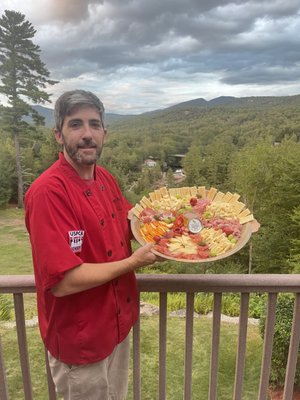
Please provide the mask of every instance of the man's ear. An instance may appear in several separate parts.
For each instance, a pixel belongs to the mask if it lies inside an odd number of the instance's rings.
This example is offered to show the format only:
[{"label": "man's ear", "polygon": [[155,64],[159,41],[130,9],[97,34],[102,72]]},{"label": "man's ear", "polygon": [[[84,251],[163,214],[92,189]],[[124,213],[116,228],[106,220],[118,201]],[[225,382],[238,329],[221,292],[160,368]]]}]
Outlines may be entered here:
[{"label": "man's ear", "polygon": [[106,140],[108,133],[107,134],[107,129],[104,129],[104,140]]},{"label": "man's ear", "polygon": [[57,142],[57,143],[62,144],[63,144],[62,137],[62,136],[61,132],[57,129],[55,127],[54,132],[55,138]]}]

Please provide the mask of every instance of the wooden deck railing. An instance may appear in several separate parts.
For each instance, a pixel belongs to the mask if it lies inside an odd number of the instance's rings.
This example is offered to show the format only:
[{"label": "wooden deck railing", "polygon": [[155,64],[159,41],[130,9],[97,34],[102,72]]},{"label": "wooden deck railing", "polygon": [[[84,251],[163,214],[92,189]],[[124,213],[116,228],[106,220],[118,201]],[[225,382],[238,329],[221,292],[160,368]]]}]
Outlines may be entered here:
[{"label": "wooden deck railing", "polygon": [[[258,400],[267,400],[268,392],[275,322],[277,297],[279,293],[293,293],[295,297],[293,321],[283,397],[283,400],[293,400],[293,391],[300,336],[300,275],[208,275],[146,275],[142,274],[137,276],[140,292],[158,292],[160,300],[159,311],[159,391],[157,399],[162,400],[166,399],[166,357],[167,343],[166,339],[167,325],[167,294],[171,292],[181,292],[186,293],[186,315],[184,376],[183,399],[188,400],[192,399],[192,379],[194,300],[195,294],[201,292],[214,293],[214,302],[211,343],[212,345],[210,367],[209,389],[208,400],[217,400],[218,367],[220,339],[222,293],[241,293],[238,342],[233,399],[242,400],[245,358],[247,338],[249,295],[253,293],[266,293],[268,297],[268,303],[259,388]],[[22,374],[25,400],[33,400],[24,313],[23,294],[36,292],[33,276],[1,276],[0,278],[0,293],[9,293],[13,295],[15,311],[20,363]],[[133,400],[139,400],[143,398],[141,391],[140,345],[140,325],[139,320],[133,330]],[[0,339],[0,400],[9,400],[7,387],[5,366],[3,360],[1,344]],[[46,368],[48,379],[48,386],[49,400],[56,400],[53,384],[46,361]]]}]

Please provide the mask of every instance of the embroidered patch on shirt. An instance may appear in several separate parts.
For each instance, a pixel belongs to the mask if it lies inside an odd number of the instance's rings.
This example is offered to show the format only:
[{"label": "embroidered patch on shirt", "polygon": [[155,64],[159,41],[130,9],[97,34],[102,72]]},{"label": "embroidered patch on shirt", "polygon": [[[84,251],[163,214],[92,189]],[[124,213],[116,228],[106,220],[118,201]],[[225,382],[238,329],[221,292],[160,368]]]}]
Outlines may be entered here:
[{"label": "embroidered patch on shirt", "polygon": [[70,231],[68,232],[69,236],[69,242],[71,250],[75,253],[80,252],[82,251],[83,239],[84,235],[84,231],[82,230],[77,230],[75,231]]}]

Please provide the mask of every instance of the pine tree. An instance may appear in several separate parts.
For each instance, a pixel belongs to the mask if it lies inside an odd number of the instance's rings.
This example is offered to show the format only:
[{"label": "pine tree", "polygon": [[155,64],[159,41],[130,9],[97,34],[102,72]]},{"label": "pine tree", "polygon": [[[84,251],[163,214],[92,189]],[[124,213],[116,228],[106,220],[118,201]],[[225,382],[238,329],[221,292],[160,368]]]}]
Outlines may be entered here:
[{"label": "pine tree", "polygon": [[49,96],[45,91],[46,86],[54,84],[58,82],[49,79],[49,72],[40,58],[40,50],[39,46],[34,44],[31,39],[35,36],[36,31],[30,22],[25,19],[25,15],[15,11],[5,10],[0,19],[0,80],[2,84],[0,86],[0,92],[6,97],[8,106],[2,108],[2,118],[5,124],[6,129],[14,139],[16,156],[16,171],[18,179],[18,207],[22,207],[24,190],[23,185],[20,143],[20,135],[25,131],[28,124],[24,120],[25,115],[31,117],[35,124],[43,124],[43,118],[26,101],[31,101],[35,104],[49,102]]}]

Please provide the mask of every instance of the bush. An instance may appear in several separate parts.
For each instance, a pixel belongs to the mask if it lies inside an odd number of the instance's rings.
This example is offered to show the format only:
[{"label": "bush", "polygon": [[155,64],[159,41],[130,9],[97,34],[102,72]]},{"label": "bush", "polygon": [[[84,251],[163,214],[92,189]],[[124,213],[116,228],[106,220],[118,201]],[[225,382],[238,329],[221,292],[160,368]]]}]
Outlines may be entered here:
[{"label": "bush", "polygon": [[11,313],[13,308],[13,304],[11,299],[10,298],[10,297],[4,295],[0,295],[0,321],[5,321],[10,320],[11,316]]},{"label": "bush", "polygon": [[265,294],[251,294],[249,300],[249,317],[256,318],[260,318],[264,313],[265,307],[266,309],[267,295]]},{"label": "bush", "polygon": [[[240,308],[240,294],[234,293],[225,293],[222,297],[222,313],[228,316],[235,317],[239,316]],[[194,308],[195,312],[202,315],[206,315],[213,310],[214,297],[212,293],[205,293],[201,292],[195,294]],[[266,295],[256,294],[251,294],[249,301],[249,317],[256,318],[260,318],[261,315],[265,307],[266,301]],[[186,293],[170,293],[168,296],[168,310],[171,311],[182,309],[186,307]],[[159,306],[159,297],[157,293],[141,293],[141,300]]]},{"label": "bush", "polygon": [[[274,387],[280,387],[284,385],[287,361],[288,357],[290,339],[293,319],[294,296],[286,294],[280,294],[278,298],[276,310],[276,319],[275,330],[273,338],[273,344],[272,361],[270,379],[270,384]],[[260,333],[263,339],[265,330],[266,316],[266,310],[260,320]],[[299,387],[300,381],[300,366],[298,362],[295,377],[295,385]]]}]

